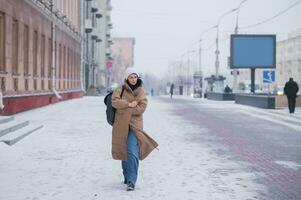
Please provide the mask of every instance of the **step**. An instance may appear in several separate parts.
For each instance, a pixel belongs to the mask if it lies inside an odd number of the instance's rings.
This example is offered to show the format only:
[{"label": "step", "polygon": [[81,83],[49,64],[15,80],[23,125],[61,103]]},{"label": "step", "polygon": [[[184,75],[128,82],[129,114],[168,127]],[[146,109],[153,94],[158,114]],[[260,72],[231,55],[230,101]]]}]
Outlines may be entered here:
[{"label": "step", "polygon": [[16,121],[12,121],[2,124],[0,124],[0,137],[1,137],[11,132],[15,131],[28,125],[29,123],[29,121],[22,121],[24,122]]},{"label": "step", "polygon": [[6,123],[14,120],[14,117],[6,117],[0,116],[0,124]]},{"label": "step", "polygon": [[23,139],[27,136],[36,131],[42,128],[44,126],[42,125],[29,125],[23,128],[6,135],[0,138],[0,142],[4,142],[6,144],[10,146],[14,145],[14,144]]}]

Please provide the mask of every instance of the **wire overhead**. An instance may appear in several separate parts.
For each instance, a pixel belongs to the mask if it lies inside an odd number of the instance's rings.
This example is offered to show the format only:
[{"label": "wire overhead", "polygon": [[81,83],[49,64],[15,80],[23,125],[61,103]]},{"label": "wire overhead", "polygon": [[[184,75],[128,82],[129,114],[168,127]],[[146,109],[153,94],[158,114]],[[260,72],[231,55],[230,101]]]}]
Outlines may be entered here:
[{"label": "wire overhead", "polygon": [[[266,23],[273,20],[278,17],[282,15],[291,9],[295,7],[299,4],[301,3],[301,0],[299,0],[294,3],[286,8],[275,15],[264,20],[260,22],[250,25],[239,27],[239,29],[247,29],[255,27]],[[203,51],[207,51],[209,50],[214,46],[215,42],[214,43],[213,43],[206,48],[202,49]],[[188,49],[189,49],[195,45],[199,42],[199,40],[190,44]],[[215,26],[209,28],[204,31],[204,33],[205,33],[214,28],[216,28],[216,24]],[[223,31],[225,32],[229,32],[231,33],[233,31]],[[226,40],[228,39],[224,40],[222,41],[228,41]],[[179,57],[181,56],[176,56]]]},{"label": "wire overhead", "polygon": [[281,11],[275,15],[262,21],[255,24],[250,25],[246,26],[239,27],[239,29],[246,29],[255,27],[263,24],[273,20],[281,15],[285,13],[289,10],[296,6],[300,3],[301,3],[301,0],[300,0],[296,2],[285,9]]}]

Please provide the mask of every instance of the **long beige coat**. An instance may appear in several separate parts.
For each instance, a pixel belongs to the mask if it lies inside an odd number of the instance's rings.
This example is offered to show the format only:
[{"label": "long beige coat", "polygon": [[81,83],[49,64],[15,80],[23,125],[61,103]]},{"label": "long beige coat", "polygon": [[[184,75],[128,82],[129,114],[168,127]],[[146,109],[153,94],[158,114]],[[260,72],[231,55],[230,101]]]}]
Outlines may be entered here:
[{"label": "long beige coat", "polygon": [[[125,89],[121,99],[120,96],[122,90],[122,86],[120,86],[113,92],[112,99],[112,107],[116,108],[115,119],[113,126],[112,135],[112,155],[113,159],[120,160],[127,160],[127,140],[129,129],[130,127],[134,132],[138,140],[140,150],[139,153],[139,159],[142,160],[148,156],[151,151],[155,149],[158,145],[154,140],[143,131],[143,114],[147,106],[147,99],[143,90],[140,86],[133,92],[126,82],[125,85],[124,83]],[[128,103],[133,101],[137,101],[138,103],[137,107],[133,108],[128,108]]]}]

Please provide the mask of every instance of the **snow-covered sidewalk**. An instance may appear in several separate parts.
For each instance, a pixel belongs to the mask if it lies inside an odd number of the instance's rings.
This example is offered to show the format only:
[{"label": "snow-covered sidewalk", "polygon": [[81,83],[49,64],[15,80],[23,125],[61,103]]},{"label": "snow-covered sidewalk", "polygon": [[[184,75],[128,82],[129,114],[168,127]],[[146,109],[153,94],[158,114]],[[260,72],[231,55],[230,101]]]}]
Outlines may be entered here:
[{"label": "snow-covered sidewalk", "polygon": [[201,130],[197,127],[182,120],[180,116],[171,115],[172,104],[165,103],[150,98],[149,106],[145,114],[145,129],[159,144],[159,151],[156,150],[140,164],[138,181],[134,192],[126,192],[122,182],[121,163],[111,159],[111,127],[106,123],[104,106],[102,97],[83,97],[85,98],[67,101],[15,115],[16,119],[26,119],[38,124],[43,124],[44,128],[38,131],[11,147],[0,143],[0,199],[7,200],[123,200],[131,199],[186,200],[212,199],[216,200],[235,199],[239,200],[248,199],[261,199],[261,194],[265,193],[265,187],[256,182],[257,177],[250,169],[246,163],[232,159],[224,146],[210,142],[215,140],[214,136],[209,135],[206,129]]}]

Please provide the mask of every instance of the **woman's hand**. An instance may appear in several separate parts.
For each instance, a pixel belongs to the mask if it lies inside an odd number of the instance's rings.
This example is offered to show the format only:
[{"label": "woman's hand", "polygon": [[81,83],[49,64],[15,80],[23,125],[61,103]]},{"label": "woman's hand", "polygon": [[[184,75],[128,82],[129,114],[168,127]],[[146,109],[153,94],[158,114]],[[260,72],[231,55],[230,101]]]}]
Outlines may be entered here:
[{"label": "woman's hand", "polygon": [[133,102],[128,103],[128,107],[133,108],[135,108],[137,106],[138,102],[137,101],[133,101]]}]

